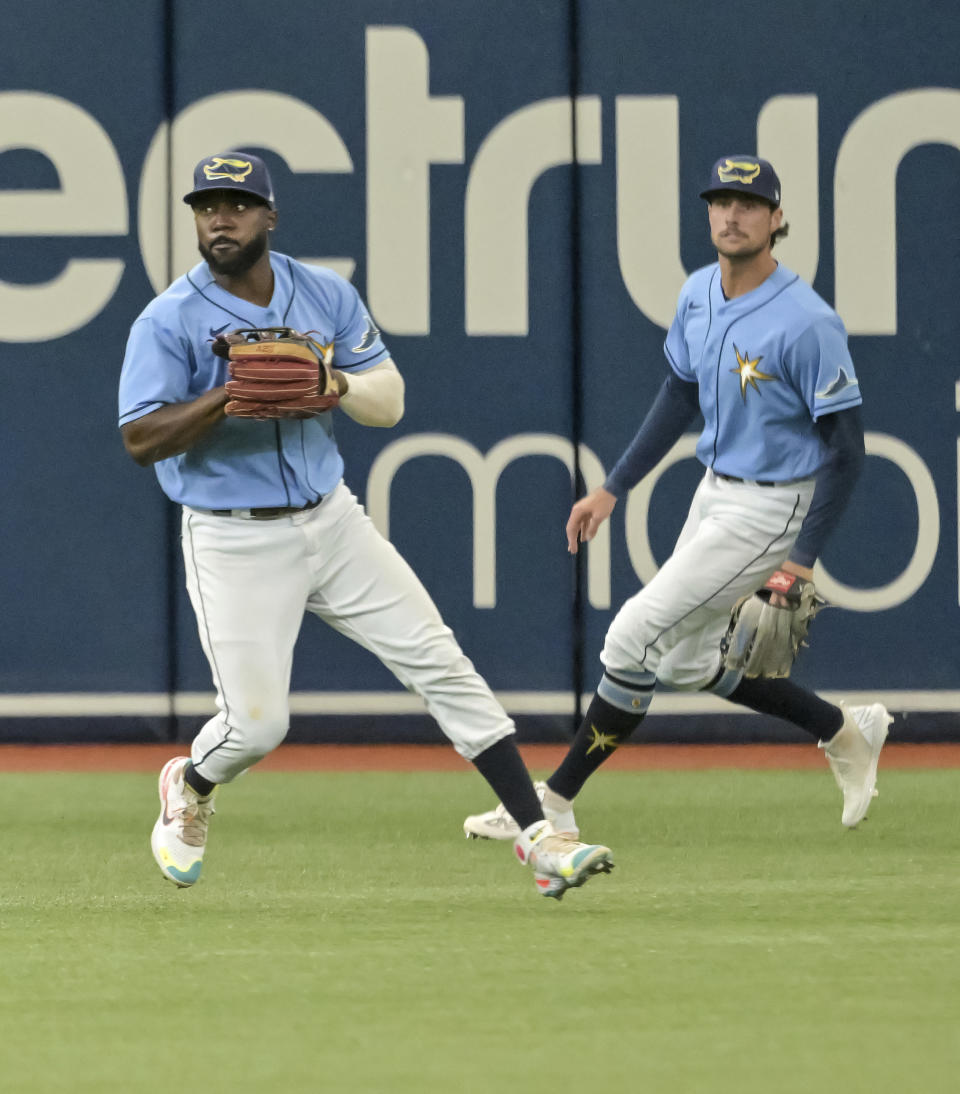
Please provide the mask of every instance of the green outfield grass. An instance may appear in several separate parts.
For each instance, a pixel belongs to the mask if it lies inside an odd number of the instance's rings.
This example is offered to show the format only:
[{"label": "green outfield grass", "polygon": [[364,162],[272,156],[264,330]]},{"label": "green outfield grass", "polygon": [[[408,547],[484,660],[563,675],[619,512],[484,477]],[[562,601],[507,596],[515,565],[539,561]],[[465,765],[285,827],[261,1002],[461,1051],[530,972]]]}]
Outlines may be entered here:
[{"label": "green outfield grass", "polygon": [[882,772],[881,797],[858,832],[841,829],[839,796],[828,773],[600,773],[585,789],[577,809],[584,836],[613,846],[618,869],[557,902],[540,897],[508,845],[462,839],[462,816],[493,804],[478,774],[251,774],[221,792],[202,882],[179,892],[156,872],[147,842],[157,809],[155,777],[135,775],[1,775],[2,885],[0,892],[0,1086],[5,1094],[203,1092],[502,1094],[649,1092],[653,1094],[898,1094],[954,1092],[960,1075],[960,883],[956,772]]}]

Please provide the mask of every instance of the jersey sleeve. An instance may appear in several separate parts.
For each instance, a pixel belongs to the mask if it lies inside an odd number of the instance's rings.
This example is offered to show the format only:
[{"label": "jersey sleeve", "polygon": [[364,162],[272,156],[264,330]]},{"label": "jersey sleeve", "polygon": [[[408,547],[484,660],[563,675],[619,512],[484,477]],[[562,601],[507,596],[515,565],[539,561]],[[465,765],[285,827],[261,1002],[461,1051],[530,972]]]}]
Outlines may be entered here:
[{"label": "jersey sleeve", "polygon": [[664,345],[664,353],[672,369],[681,380],[688,382],[697,383],[697,377],[690,363],[688,350],[684,332],[682,317],[686,308],[686,301],[685,294],[681,294],[677,312],[668,330]]},{"label": "jersey sleeve", "polygon": [[390,354],[383,342],[380,333],[356,289],[344,279],[337,278],[337,297],[336,332],[334,336],[334,350],[333,367],[345,371],[363,371],[389,358]]},{"label": "jersey sleeve", "polygon": [[119,385],[119,426],[133,421],[163,406],[190,400],[190,362],[193,356],[191,346],[152,316],[141,316],[133,325],[128,338]]},{"label": "jersey sleeve", "polygon": [[795,385],[802,396],[814,420],[862,404],[859,384],[848,348],[846,330],[837,315],[817,319],[808,325],[785,351],[785,363]]}]

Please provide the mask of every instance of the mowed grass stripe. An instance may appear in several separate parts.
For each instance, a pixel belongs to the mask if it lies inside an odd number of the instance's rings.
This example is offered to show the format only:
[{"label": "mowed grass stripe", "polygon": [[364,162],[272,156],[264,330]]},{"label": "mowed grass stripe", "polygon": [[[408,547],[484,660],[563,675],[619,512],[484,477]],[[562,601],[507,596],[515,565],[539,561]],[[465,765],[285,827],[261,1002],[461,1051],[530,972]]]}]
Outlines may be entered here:
[{"label": "mowed grass stripe", "polygon": [[719,771],[674,774],[602,772],[586,787],[577,808],[585,837],[612,845],[618,869],[555,902],[540,898],[508,845],[463,840],[462,817],[494,804],[481,778],[470,772],[434,774],[250,774],[220,792],[203,881],[185,892],[162,880],[150,857],[149,834],[158,808],[154,775],[0,775],[0,822],[5,839],[0,911],[0,1012],[4,1092],[165,1092],[188,1081],[207,1091],[533,1093],[558,1090],[686,1092],[953,1091],[960,1063],[960,955],[955,772],[881,772],[881,794],[860,830],[841,829],[839,795],[828,773]]}]

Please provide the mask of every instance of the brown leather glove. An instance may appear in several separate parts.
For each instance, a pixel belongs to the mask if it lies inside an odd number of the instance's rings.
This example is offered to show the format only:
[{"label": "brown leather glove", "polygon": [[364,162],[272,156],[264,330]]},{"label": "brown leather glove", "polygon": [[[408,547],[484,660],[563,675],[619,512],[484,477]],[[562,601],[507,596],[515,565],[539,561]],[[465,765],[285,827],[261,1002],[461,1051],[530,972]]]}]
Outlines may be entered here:
[{"label": "brown leather glove", "polygon": [[333,356],[333,343],[322,344],[306,335],[287,328],[243,329],[218,336],[213,345],[214,352],[229,359],[230,379],[225,386],[229,399],[224,409],[227,416],[265,420],[288,419],[307,419],[334,408],[339,403],[339,388],[329,366]]}]

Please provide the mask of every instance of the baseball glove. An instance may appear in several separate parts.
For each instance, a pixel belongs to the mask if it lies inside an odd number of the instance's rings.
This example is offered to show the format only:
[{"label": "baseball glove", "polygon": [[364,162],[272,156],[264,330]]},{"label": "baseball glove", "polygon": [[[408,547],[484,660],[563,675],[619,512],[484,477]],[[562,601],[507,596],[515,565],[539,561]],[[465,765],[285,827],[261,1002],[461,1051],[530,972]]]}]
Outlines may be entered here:
[{"label": "baseball glove", "polygon": [[288,419],[307,419],[331,409],[339,403],[339,389],[331,370],[333,343],[323,344],[306,335],[287,328],[241,329],[215,338],[212,349],[215,353],[228,359],[231,379],[225,385],[229,398],[224,410],[228,416],[263,420]]},{"label": "baseball glove", "polygon": [[[729,670],[740,671],[748,678],[760,677],[775,678],[788,677],[800,648],[805,642],[811,621],[826,603],[817,593],[813,583],[783,570],[777,570],[755,594],[740,599],[733,607],[729,626],[722,644],[724,667]],[[786,607],[770,603],[775,592],[789,601]]]}]

